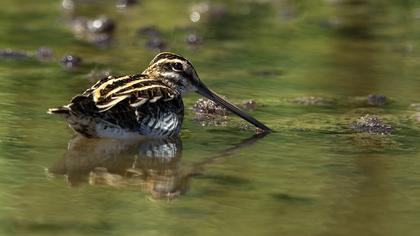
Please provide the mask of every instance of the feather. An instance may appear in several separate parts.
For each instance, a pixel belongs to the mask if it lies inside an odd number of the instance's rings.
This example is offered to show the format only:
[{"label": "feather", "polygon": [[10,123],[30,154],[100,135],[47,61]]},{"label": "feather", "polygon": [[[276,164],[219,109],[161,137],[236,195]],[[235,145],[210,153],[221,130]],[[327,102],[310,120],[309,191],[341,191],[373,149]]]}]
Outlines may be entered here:
[{"label": "feather", "polygon": [[144,98],[145,99],[140,99],[139,101],[135,103],[131,103],[130,106],[133,107],[138,107],[142,105],[148,101],[148,99]]},{"label": "feather", "polygon": [[132,76],[112,77],[108,77],[97,83],[91,88],[84,93],[90,91],[90,92],[97,107],[102,112],[110,109],[126,99],[131,107],[138,107],[143,105],[148,102],[154,103],[161,99],[165,101],[169,101],[178,96],[179,96],[178,92],[165,85],[161,80],[151,78],[144,75],[134,75]]}]

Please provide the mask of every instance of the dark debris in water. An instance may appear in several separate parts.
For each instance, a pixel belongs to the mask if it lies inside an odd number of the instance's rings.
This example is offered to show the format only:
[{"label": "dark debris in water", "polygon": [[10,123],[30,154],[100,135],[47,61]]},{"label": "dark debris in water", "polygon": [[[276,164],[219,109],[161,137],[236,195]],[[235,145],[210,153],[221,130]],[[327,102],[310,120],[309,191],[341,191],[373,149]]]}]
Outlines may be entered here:
[{"label": "dark debris in water", "polygon": [[257,102],[253,99],[250,99],[242,101],[241,105],[243,108],[253,110],[257,108],[259,104],[257,104]]},{"label": "dark debris in water", "polygon": [[116,27],[115,21],[110,18],[106,16],[101,16],[91,20],[84,17],[78,17],[72,20],[70,23],[71,28],[76,38],[87,42],[95,46],[103,48],[109,45],[113,37],[114,32]]},{"label": "dark debris in water", "polygon": [[147,25],[149,26],[144,26],[137,29],[136,32],[139,36],[157,37],[161,35],[161,31],[160,30],[157,26],[153,25]]},{"label": "dark debris in water", "polygon": [[391,134],[394,130],[394,129],[391,125],[387,124],[386,124],[381,120],[377,117],[368,114],[364,116],[355,121],[350,124],[349,123],[349,128],[357,132],[366,132],[372,134]]},{"label": "dark debris in water", "polygon": [[279,70],[275,69],[258,69],[260,70],[252,71],[251,73],[256,76],[263,77],[272,77],[281,75],[283,73]]},{"label": "dark debris in water", "polygon": [[274,193],[270,195],[276,200],[287,203],[310,203],[314,200],[311,198],[307,197],[295,196],[285,193]]},{"label": "dark debris in water", "polygon": [[[228,118],[229,112],[223,107],[218,105],[211,100],[207,99],[200,98],[195,103],[192,108],[195,113],[194,120],[200,122],[202,126],[228,126]],[[260,134],[266,132],[248,123],[240,123],[236,125],[240,129],[254,132],[256,134]],[[256,106],[256,102],[253,100],[246,100],[243,105],[248,106],[252,109]]]},{"label": "dark debris in water", "polygon": [[115,21],[110,18],[106,16],[101,16],[93,20],[87,22],[87,30],[92,33],[113,33],[113,32],[115,29],[116,25]]},{"label": "dark debris in water", "polygon": [[60,61],[60,64],[64,67],[62,68],[69,69],[74,69],[80,66],[80,65],[82,61],[81,57],[75,55],[67,54],[68,55],[64,55]]},{"label": "dark debris in water", "polygon": [[53,54],[53,50],[51,48],[47,47],[41,47],[37,49],[36,54],[36,58],[37,58],[42,61],[44,61],[52,58]]},{"label": "dark debris in water", "polygon": [[46,61],[52,58],[53,54],[53,50],[51,48],[47,47],[40,47],[35,51],[31,51],[17,50],[8,48],[4,49],[0,49],[0,58],[3,58],[13,60],[32,59],[36,59],[40,61]]},{"label": "dark debris in water", "polygon": [[195,117],[194,119],[199,122],[204,126],[209,126],[207,125],[216,126],[226,126],[228,121],[228,119],[227,114],[228,114],[226,109],[218,105],[212,101],[208,99],[205,99],[199,98],[193,106],[193,110],[195,113]]},{"label": "dark debris in water", "polygon": [[201,45],[203,42],[204,41],[202,35],[199,33],[198,32],[197,28],[193,27],[190,25],[179,26],[174,28],[174,32],[179,32],[183,34],[184,36],[184,41],[188,46],[195,47]]},{"label": "dark debris in water", "polygon": [[349,97],[347,101],[342,102],[344,103],[339,103],[345,106],[358,107],[382,107],[387,105],[391,103],[391,99],[388,97],[382,94],[375,93],[371,93],[371,94],[363,96],[361,96]]},{"label": "dark debris in water", "polygon": [[186,36],[185,41],[188,45],[193,46],[194,46],[198,45],[202,43],[202,38],[196,33],[190,33],[190,34]]},{"label": "dark debris in water", "polygon": [[148,39],[145,44],[145,47],[149,49],[155,50],[159,50],[161,51],[167,48],[167,43],[162,38],[158,37],[155,37]]},{"label": "dark debris in water", "polygon": [[388,101],[387,97],[385,95],[379,94],[369,94],[367,100],[368,104],[370,105],[377,106],[381,106],[385,105]]},{"label": "dark debris in water", "polygon": [[240,123],[238,126],[239,129],[255,132],[253,133],[258,134],[262,134],[266,132],[266,131],[263,130],[259,128],[254,126],[254,125],[247,123]]},{"label": "dark debris in water", "polygon": [[157,26],[153,25],[149,25],[138,28],[136,31],[137,35],[138,35],[146,39],[145,43],[144,44],[145,48],[152,50],[156,50],[161,51],[167,48],[167,43],[162,36],[162,34],[160,30]]},{"label": "dark debris in water", "polygon": [[138,3],[138,0],[117,0],[116,7],[121,9],[129,7]]},{"label": "dark debris in water", "polygon": [[208,99],[203,99],[201,98],[197,100],[193,107],[193,110],[197,113],[202,113],[214,115],[220,115],[224,116],[228,114],[227,113],[226,109],[218,105],[212,101]]},{"label": "dark debris in water", "polygon": [[24,51],[16,50],[8,48],[4,49],[0,49],[0,58],[11,59],[16,60],[21,59],[25,59],[29,57],[29,55],[28,53]]},{"label": "dark debris in water", "polygon": [[111,44],[113,37],[111,34],[100,34],[95,36],[91,38],[90,38],[88,42],[95,46],[99,48],[106,48]]}]

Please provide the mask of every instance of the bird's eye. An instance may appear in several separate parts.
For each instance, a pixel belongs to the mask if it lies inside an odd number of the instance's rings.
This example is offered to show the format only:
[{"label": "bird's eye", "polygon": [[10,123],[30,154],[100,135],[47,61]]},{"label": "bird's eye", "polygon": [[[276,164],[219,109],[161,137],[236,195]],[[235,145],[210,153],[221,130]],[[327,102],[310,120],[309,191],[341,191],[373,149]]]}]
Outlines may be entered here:
[{"label": "bird's eye", "polygon": [[183,70],[183,65],[180,63],[172,63],[172,65],[171,65],[173,70],[175,71],[179,71]]}]

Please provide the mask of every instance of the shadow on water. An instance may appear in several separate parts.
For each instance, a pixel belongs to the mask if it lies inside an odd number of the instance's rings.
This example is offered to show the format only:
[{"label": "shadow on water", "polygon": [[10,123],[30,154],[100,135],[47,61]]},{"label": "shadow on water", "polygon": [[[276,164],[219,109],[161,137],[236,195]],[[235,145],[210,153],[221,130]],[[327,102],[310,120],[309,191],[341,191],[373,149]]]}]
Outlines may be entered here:
[{"label": "shadow on water", "polygon": [[191,177],[199,175],[204,172],[207,165],[230,156],[241,149],[253,144],[258,140],[264,137],[267,134],[258,134],[243,140],[239,143],[214,155],[194,164],[190,167],[186,168],[181,162],[182,152],[182,142],[180,138],[156,139],[132,140],[98,139],[90,139],[80,136],[76,136],[69,141],[68,150],[63,158],[51,166],[48,170],[49,173],[55,175],[65,175],[70,186],[76,186],[86,183],[93,185],[102,185],[118,187],[127,186],[139,187],[145,192],[150,194],[155,199],[167,198],[171,199],[179,196],[187,192]]}]

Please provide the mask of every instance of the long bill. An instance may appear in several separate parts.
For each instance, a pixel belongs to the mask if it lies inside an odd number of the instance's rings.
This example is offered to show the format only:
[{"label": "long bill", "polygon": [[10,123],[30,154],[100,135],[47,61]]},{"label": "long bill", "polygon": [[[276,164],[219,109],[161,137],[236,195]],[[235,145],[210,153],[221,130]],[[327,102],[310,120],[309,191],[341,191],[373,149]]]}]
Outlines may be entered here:
[{"label": "long bill", "polygon": [[257,127],[265,131],[265,132],[269,132],[272,130],[266,126],[262,123],[254,118],[250,115],[246,113],[241,110],[236,106],[230,103],[222,98],[214,92],[209,89],[202,83],[200,83],[197,87],[197,93],[211,100],[220,105],[239,116]]}]

